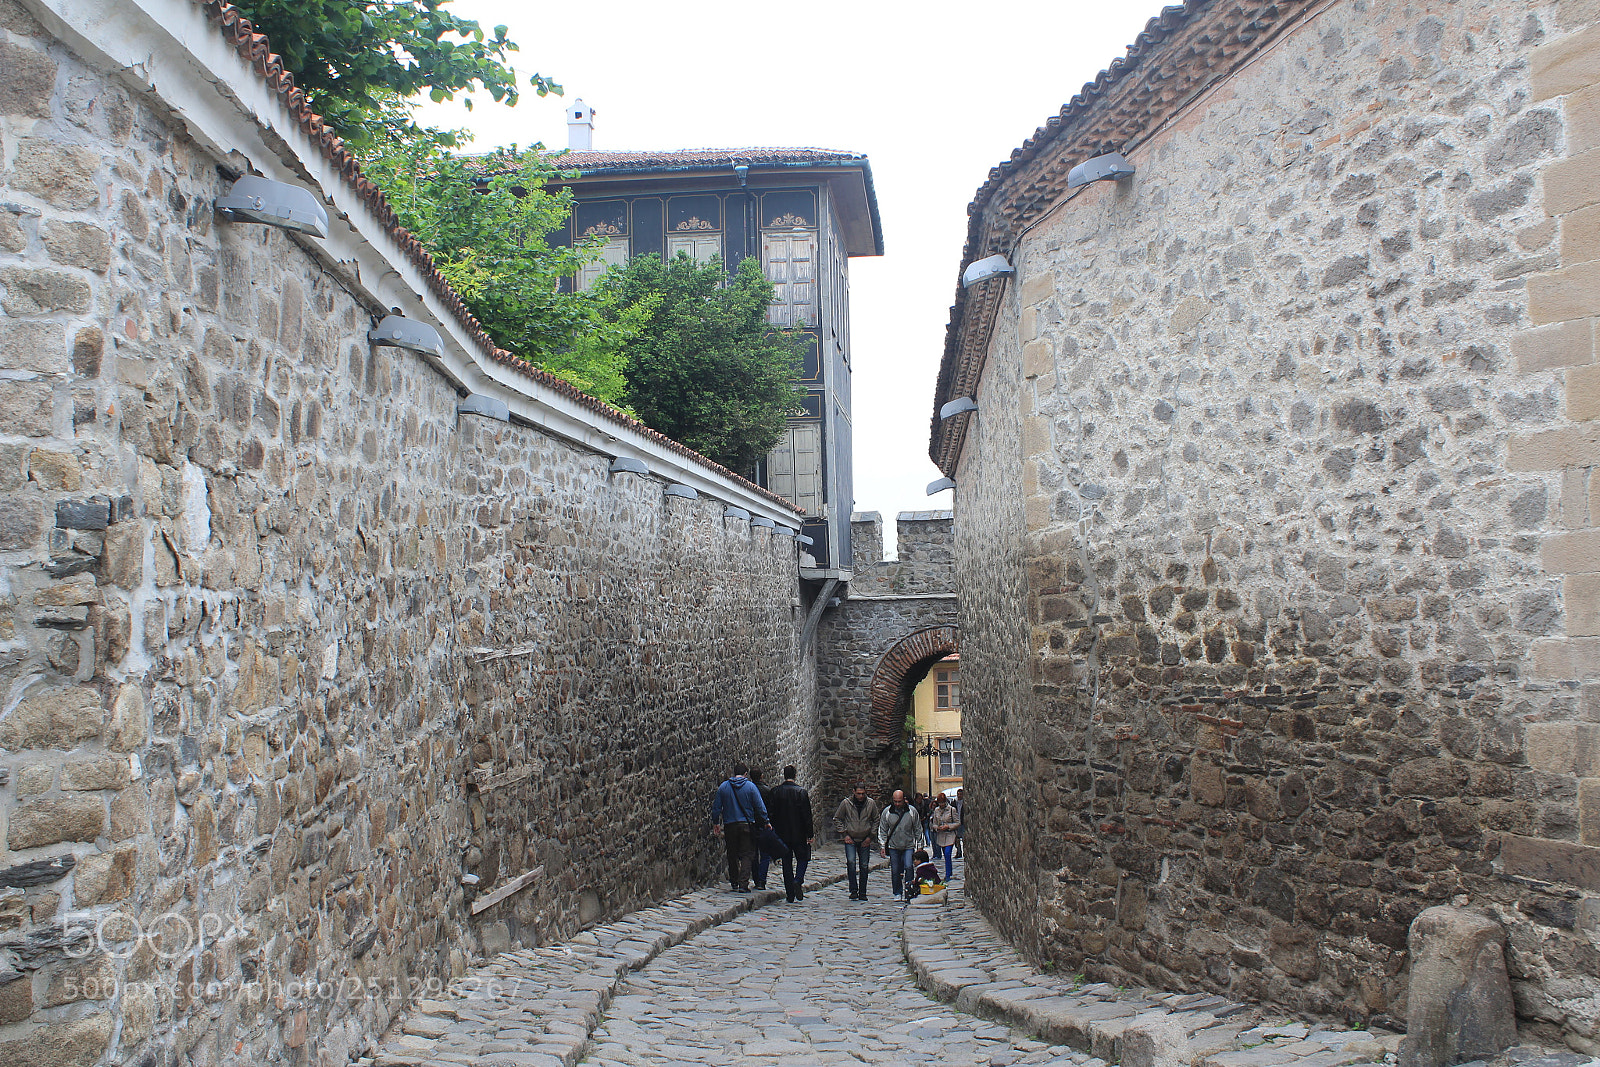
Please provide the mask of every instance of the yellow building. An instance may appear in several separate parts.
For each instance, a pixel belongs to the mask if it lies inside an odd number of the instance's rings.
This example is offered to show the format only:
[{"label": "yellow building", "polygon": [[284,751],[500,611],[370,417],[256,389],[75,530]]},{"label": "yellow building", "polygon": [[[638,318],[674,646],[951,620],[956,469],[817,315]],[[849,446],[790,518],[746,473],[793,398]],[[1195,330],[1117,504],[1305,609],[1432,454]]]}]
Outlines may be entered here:
[{"label": "yellow building", "polygon": [[[935,664],[913,693],[913,709],[916,733],[916,747],[912,757],[916,792],[926,793],[956,789],[962,786],[963,766],[960,705],[959,656],[952,655]],[[927,749],[930,739],[934,747],[932,753]],[[930,784],[930,765],[934,776]]]}]

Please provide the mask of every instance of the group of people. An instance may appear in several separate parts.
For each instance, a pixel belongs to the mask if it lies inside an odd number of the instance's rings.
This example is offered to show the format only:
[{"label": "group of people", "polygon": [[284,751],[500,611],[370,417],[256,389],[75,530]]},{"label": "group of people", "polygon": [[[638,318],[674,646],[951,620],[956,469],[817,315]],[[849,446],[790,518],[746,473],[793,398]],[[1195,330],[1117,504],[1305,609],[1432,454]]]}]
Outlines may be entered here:
[{"label": "group of people", "polygon": [[796,782],[797,770],[792,764],[784,768],[784,782],[770,790],[761,786],[759,770],[752,777],[746,764],[737,763],[731,776],[720,784],[714,795],[712,810],[713,832],[725,840],[729,881],[734,891],[744,893],[765,888],[772,859],[780,859],[787,901],[793,903],[804,900],[804,882],[814,840],[813,815],[809,793]]},{"label": "group of people", "polygon": [[[938,882],[938,869],[932,858],[942,856],[945,882],[953,876],[952,854],[959,855],[963,826],[964,800],[959,789],[954,800],[944,793],[908,800],[904,791],[895,790],[888,805],[880,807],[860,781],[834,812],[833,827],[844,847],[851,900],[868,900],[868,876],[874,851],[890,860],[891,887],[895,898],[913,895],[921,885]],[[715,791],[712,807],[713,832],[725,841],[730,889],[743,893],[765,888],[771,861],[781,861],[786,899],[791,903],[804,900],[804,881],[814,839],[812,804],[808,792],[797,783],[795,766],[784,767],[784,783],[769,790],[760,783],[760,774],[739,763]]]}]

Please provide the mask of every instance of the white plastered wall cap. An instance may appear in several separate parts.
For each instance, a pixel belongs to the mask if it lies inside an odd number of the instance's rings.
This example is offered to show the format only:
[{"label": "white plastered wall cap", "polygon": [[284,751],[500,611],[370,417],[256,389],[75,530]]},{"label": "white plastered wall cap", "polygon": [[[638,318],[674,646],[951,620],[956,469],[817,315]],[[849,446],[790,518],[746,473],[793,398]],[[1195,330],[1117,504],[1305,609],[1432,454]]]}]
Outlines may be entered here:
[{"label": "white plastered wall cap", "polygon": [[322,238],[328,237],[329,218],[326,210],[313,193],[301,187],[259,176],[246,176],[236,180],[227,194],[215,200],[214,207],[234,220],[260,223]]}]

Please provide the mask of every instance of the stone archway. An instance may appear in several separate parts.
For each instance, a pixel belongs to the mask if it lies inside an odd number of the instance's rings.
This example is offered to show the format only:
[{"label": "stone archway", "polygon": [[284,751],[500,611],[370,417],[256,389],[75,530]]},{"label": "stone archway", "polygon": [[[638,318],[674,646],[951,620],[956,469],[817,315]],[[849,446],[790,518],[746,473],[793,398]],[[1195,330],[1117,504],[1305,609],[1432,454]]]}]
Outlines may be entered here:
[{"label": "stone archway", "polygon": [[957,628],[952,625],[941,625],[917,631],[901,639],[884,654],[877,666],[870,686],[871,720],[868,736],[868,751],[879,760],[899,745],[902,739],[906,704],[910,688],[919,681],[933,663],[957,651]]}]

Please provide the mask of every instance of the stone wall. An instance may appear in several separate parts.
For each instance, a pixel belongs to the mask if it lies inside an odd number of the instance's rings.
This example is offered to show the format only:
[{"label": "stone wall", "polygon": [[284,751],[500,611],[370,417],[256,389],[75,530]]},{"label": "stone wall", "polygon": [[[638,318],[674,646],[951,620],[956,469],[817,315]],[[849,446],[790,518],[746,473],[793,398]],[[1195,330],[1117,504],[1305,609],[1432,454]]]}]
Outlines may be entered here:
[{"label": "stone wall", "polygon": [[[375,302],[314,242],[214,216],[224,159],[201,147],[165,101],[145,99],[75,55],[12,0],[0,4],[0,504],[0,1063],[346,1063],[407,999],[451,978],[479,953],[561,934],[713,878],[719,862],[707,833],[709,792],[735,757],[815,762],[813,688],[797,661],[795,540],[724,517],[722,500],[664,499],[658,478],[607,473],[609,458],[527,425],[457,415],[458,386],[429,360],[366,342]],[[474,917],[470,901],[537,867],[543,877]],[[229,94],[247,99],[254,74],[239,60]],[[596,440],[631,432],[600,419]]]},{"label": "stone wall", "polygon": [[[955,477],[972,885],[987,914],[1028,950],[1100,979],[1208,989],[1403,1027],[1408,923],[1427,905],[1461,899],[1504,922],[1521,1023],[1536,1036],[1600,1052],[1600,841],[1593,837],[1600,738],[1594,547],[1593,258],[1595,32],[1577,5],[1356,1],[1327,4],[1177,115],[1162,115],[1128,152],[1136,178],[1086,187],[1023,224]],[[1183,30],[1146,64],[1177,63]]]},{"label": "stone wall", "polygon": [[[817,641],[821,759],[821,804],[830,812],[859,779],[867,781],[875,796],[884,797],[907,781],[901,743],[910,690],[926,673],[934,649],[948,643],[947,634],[956,621],[951,514],[947,512],[902,512],[897,518],[898,560],[882,560],[882,522],[877,513],[858,513],[852,520],[852,541],[857,547],[855,570],[842,603],[824,614]],[[916,638],[931,631],[940,634],[932,643]]]}]

